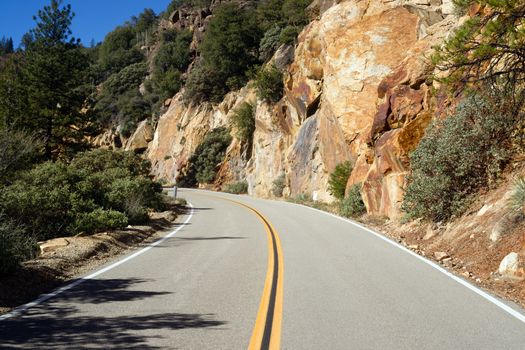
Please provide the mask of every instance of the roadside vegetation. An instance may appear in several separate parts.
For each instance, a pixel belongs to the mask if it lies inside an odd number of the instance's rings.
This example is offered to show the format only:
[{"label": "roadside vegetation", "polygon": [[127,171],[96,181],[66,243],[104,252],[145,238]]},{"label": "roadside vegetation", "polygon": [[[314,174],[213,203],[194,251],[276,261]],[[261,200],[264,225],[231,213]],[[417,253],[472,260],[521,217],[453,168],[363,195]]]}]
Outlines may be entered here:
[{"label": "roadside vegetation", "polygon": [[237,138],[245,143],[251,144],[253,138],[253,134],[255,130],[255,107],[254,103],[247,102],[243,102],[234,112],[231,119],[233,128],[235,129]]},{"label": "roadside vegetation", "polygon": [[[525,57],[521,54],[525,33],[520,29],[524,23],[523,15],[525,9],[523,3],[491,2],[482,0],[476,2],[480,7],[480,11],[462,24],[450,38],[433,53],[432,59],[437,68],[447,74],[437,79],[442,83],[451,96],[461,101],[451,114],[442,120],[438,119],[429,126],[422,140],[410,157],[412,171],[409,177],[402,208],[409,218],[420,218],[436,222],[447,221],[462,214],[475,198],[475,194],[494,185],[499,179],[510,159],[516,154],[523,151],[523,134],[525,90],[523,86]],[[456,1],[457,10],[465,12],[474,1]]]},{"label": "roadside vegetation", "polygon": [[224,189],[225,192],[235,194],[244,194],[248,193],[248,184],[246,180],[236,182],[232,183],[226,185]]},{"label": "roadside vegetation", "polygon": [[182,187],[195,187],[198,183],[207,184],[213,183],[216,177],[218,167],[223,159],[227,149],[232,139],[229,128],[220,127],[210,131],[198,146],[193,154],[189,159],[187,166],[184,173],[177,180],[178,185]]},{"label": "roadside vegetation", "polygon": [[[35,28],[25,35],[22,48],[14,51],[10,40],[0,41],[2,59],[0,61],[0,275],[16,269],[19,263],[36,255],[36,242],[56,237],[93,233],[145,222],[148,218],[148,211],[164,207],[160,195],[161,187],[149,177],[150,164],[133,153],[89,149],[88,138],[98,132],[101,119],[124,118],[132,123],[144,117],[146,110],[135,91],[148,71],[142,55],[134,46],[134,41],[146,41],[156,17],[152,12],[147,10],[131,23],[110,33],[102,45],[88,49],[71,36],[70,28],[74,15],[69,5],[63,6],[60,1],[53,0],[37,14]],[[99,92],[93,95],[93,82],[102,82]]]},{"label": "roadside vegetation", "polygon": [[272,182],[272,186],[271,190],[272,194],[276,197],[282,197],[283,195],[284,189],[286,186],[286,176],[283,172]]}]

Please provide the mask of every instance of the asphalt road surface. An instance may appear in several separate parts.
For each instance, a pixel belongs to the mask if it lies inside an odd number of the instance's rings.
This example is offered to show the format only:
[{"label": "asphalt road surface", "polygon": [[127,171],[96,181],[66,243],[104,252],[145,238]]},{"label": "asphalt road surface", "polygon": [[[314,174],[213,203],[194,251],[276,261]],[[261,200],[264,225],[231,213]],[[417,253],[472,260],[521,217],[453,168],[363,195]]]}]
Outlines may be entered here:
[{"label": "asphalt road surface", "polygon": [[45,296],[25,310],[0,320],[0,349],[76,349],[80,348],[165,349],[380,349],[525,349],[525,319],[523,310],[506,304],[441,271],[435,266],[367,230],[349,222],[312,209],[292,204],[195,190],[179,190],[179,196],[186,198],[194,206],[170,235],[154,246],[117,260],[99,271],[50,296]]}]

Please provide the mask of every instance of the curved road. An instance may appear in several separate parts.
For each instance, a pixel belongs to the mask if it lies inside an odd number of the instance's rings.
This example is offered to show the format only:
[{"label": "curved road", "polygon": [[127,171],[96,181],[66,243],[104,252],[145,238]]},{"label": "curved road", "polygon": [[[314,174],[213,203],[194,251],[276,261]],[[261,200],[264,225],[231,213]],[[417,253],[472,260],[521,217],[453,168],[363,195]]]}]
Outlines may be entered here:
[{"label": "curved road", "polygon": [[0,349],[114,348],[131,349],[157,348],[180,349],[244,349],[248,348],[317,349],[525,349],[525,318],[523,310],[506,304],[445,273],[439,268],[373,233],[350,222],[312,209],[292,204],[196,190],[180,190],[179,195],[187,199],[194,207],[169,236],[154,245],[124,258],[50,296],[45,296],[26,309],[0,318]]}]

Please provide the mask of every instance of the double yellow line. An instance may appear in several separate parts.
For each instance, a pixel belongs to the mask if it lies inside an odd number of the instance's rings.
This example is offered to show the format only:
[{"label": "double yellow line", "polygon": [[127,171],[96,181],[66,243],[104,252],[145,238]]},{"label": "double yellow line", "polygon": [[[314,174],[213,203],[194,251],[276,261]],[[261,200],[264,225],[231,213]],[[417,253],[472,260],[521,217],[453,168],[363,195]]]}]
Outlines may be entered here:
[{"label": "double yellow line", "polygon": [[228,201],[246,208],[254,213],[262,223],[267,234],[268,248],[268,258],[266,278],[254,328],[253,329],[248,349],[251,350],[276,350],[280,348],[282,318],[283,302],[283,280],[284,274],[282,249],[280,239],[275,229],[268,219],[257,210],[250,206],[240,202],[222,197],[214,196],[212,197]]},{"label": "double yellow line", "polygon": [[280,239],[275,229],[268,219],[255,209],[242,203],[233,201],[236,203],[254,212],[263,224],[268,237],[268,264],[266,278],[264,287],[255,324],[248,349],[250,350],[267,349],[276,350],[280,348],[283,301],[283,279],[284,275],[283,260],[283,256]]}]

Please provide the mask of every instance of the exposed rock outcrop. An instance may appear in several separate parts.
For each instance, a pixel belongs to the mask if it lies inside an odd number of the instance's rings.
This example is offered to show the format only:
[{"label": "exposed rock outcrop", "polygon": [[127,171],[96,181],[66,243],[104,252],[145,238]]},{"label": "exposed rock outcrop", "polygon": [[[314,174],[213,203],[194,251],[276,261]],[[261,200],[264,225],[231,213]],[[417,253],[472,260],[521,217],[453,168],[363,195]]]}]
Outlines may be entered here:
[{"label": "exposed rock outcrop", "polygon": [[[293,196],[307,193],[320,200],[332,200],[327,188],[328,176],[338,163],[351,159],[355,166],[347,186],[362,182],[362,194],[369,213],[398,217],[404,184],[409,167],[408,155],[416,146],[435,113],[437,102],[430,98],[432,68],[427,58],[432,46],[439,43],[457,22],[451,14],[450,3],[437,0],[399,1],[366,0],[332,1],[315,0],[308,10],[313,20],[300,34],[295,49],[282,46],[274,57],[274,63],[286,72],[284,98],[273,106],[258,100],[256,112],[256,128],[252,144],[244,144],[235,138],[228,149],[225,161],[219,165],[218,188],[224,183],[247,178],[250,193],[259,196],[271,196],[272,182],[281,174],[286,174],[286,194]],[[217,126],[230,126],[231,111],[244,101],[256,101],[254,93],[248,86],[239,91],[228,94],[220,105],[203,104],[196,106],[185,106],[179,94],[172,99],[169,109],[160,119],[147,151],[157,177],[174,180],[206,133]],[[207,10],[200,14],[174,13],[170,18],[172,25],[203,31],[210,15]]]}]

